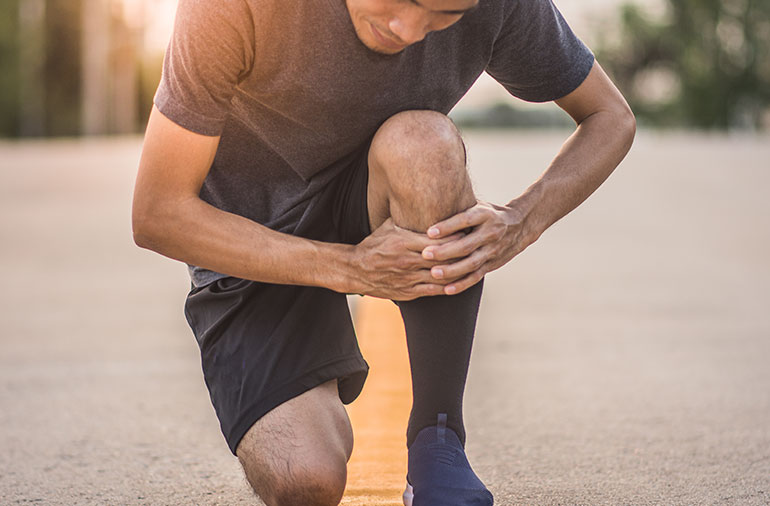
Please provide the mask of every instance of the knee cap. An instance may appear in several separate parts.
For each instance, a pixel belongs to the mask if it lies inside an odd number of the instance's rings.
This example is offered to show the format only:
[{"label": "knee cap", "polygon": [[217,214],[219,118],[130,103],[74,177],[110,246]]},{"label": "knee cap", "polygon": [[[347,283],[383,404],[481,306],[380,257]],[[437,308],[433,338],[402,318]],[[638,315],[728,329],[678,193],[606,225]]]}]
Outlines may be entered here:
[{"label": "knee cap", "polygon": [[377,148],[385,147],[389,153],[399,154],[406,159],[413,160],[414,155],[422,156],[426,154],[439,153],[444,156],[451,154],[459,155],[464,165],[465,151],[461,136],[452,121],[445,115],[434,111],[424,110],[412,110],[399,113],[388,119],[379,129],[372,144]]},{"label": "knee cap", "polygon": [[393,191],[398,194],[408,194],[413,191],[423,188],[443,187],[448,184],[450,188],[455,186],[455,181],[464,181],[467,176],[464,144],[458,131],[448,116],[432,111],[406,111],[394,115],[381,126],[374,138],[370,152],[370,159],[374,164],[374,168],[384,173]]},{"label": "knee cap", "polygon": [[283,506],[329,506],[338,505],[343,495],[346,481],[346,472],[315,466],[315,469],[306,469],[294,472],[290,483],[285,483],[274,488],[273,504]]}]

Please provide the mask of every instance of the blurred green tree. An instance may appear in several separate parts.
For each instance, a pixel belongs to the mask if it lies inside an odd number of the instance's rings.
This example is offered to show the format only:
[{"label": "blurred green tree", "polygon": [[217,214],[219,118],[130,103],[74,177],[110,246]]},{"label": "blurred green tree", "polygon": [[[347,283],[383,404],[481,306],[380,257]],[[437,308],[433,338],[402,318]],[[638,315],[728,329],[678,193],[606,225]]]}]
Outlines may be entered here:
[{"label": "blurred green tree", "polygon": [[599,34],[597,58],[613,77],[626,96],[640,119],[658,126],[687,126],[710,129],[747,128],[760,129],[770,104],[770,0],[666,0],[665,13],[656,18],[647,14],[637,5],[630,3],[621,7],[619,32],[613,36],[604,32]]},{"label": "blurred green tree", "polygon": [[44,70],[46,113],[46,134],[52,136],[72,136],[80,134],[81,70],[81,2],[69,0],[47,0],[46,5],[45,27],[46,37]]},{"label": "blurred green tree", "polygon": [[75,135],[79,133],[79,105],[80,99],[79,42],[80,2],[69,0],[2,0],[0,4],[0,136]]},{"label": "blurred green tree", "polygon": [[71,136],[85,134],[124,134],[138,131],[146,120],[149,108],[146,101],[139,109],[138,97],[151,97],[160,75],[158,57],[141,54],[142,27],[127,24],[123,0],[0,0],[0,137]]},{"label": "blurred green tree", "polygon": [[19,14],[18,10],[19,0],[5,0],[0,3],[0,136],[9,136],[17,134],[19,129],[19,112],[18,108],[19,98],[19,39],[18,24]]}]

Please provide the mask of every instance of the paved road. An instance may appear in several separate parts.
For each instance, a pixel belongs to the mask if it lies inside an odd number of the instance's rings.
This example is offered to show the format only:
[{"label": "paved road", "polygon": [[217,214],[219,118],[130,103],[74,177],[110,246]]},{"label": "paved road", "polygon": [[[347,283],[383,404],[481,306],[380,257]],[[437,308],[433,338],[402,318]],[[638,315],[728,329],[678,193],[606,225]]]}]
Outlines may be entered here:
[{"label": "paved road", "polygon": [[[466,396],[469,454],[501,505],[644,504],[770,504],[770,263],[770,142],[765,138],[641,134],[629,159],[584,206],[555,226],[517,260],[488,278]],[[196,347],[180,311],[187,283],[182,266],[132,246],[129,218],[131,188],[140,146],[137,138],[105,141],[0,144],[0,259],[5,287],[0,296],[0,504],[253,504],[238,466],[222,441],[201,377]],[[473,134],[468,137],[472,170],[480,196],[499,203],[509,199],[536,177],[560,144],[560,133]]]}]

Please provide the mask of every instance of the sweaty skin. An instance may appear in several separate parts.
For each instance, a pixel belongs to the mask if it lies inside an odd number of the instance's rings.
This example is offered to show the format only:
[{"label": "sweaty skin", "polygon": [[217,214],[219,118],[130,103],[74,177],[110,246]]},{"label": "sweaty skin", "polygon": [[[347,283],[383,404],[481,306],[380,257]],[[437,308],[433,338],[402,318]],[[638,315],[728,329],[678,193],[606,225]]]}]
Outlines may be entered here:
[{"label": "sweaty skin", "polygon": [[[628,105],[597,62],[582,85],[556,103],[573,118],[578,126],[540,178],[523,193],[503,206],[482,202],[429,228],[427,235],[396,227],[386,219],[371,236],[357,245],[331,244],[279,233],[245,218],[218,209],[198,198],[217,149],[220,138],[197,135],[173,123],[154,108],[148,126],[134,194],[133,217],[135,243],[183,262],[233,276],[270,283],[320,286],[344,293],[359,293],[397,300],[409,300],[427,295],[454,294],[467,289],[488,273],[502,266],[535,241],[546,229],[585,200],[612,172],[630,148],[635,132],[635,119]],[[460,20],[463,11],[474,8],[477,0],[345,0],[359,40],[373,51],[394,55],[432,31],[445,29]],[[382,270],[364,269],[376,261]],[[458,233],[470,227],[468,235]]]}]

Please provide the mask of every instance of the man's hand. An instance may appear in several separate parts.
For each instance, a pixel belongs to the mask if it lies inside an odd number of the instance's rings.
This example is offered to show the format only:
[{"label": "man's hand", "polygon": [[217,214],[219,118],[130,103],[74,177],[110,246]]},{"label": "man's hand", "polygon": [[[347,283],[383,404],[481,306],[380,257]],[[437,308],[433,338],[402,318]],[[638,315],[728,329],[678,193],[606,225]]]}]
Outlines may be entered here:
[{"label": "man's hand", "polygon": [[[422,258],[435,264],[430,270],[434,283],[443,284],[443,293],[450,295],[461,292],[476,284],[488,273],[504,265],[536,239],[524,237],[522,215],[513,207],[500,206],[483,202],[479,202],[474,206],[430,227],[427,234],[429,238],[444,241],[442,245],[429,245],[422,250]],[[462,231],[469,231],[458,238],[457,234]]]},{"label": "man's hand", "polygon": [[587,78],[578,88],[555,102],[575,120],[577,128],[547,169],[524,193],[503,207],[481,202],[475,206],[430,227],[427,234],[430,239],[447,239],[461,230],[471,229],[467,235],[439,246],[426,246],[422,253],[424,259],[436,263],[431,269],[433,283],[444,285],[443,289],[446,294],[458,293],[479,282],[485,274],[501,267],[538,239],[546,229],[581,203],[608,177],[630,148],[635,133],[635,120],[624,99],[596,62]]},{"label": "man's hand", "polygon": [[426,259],[422,253],[427,248],[438,247],[453,241],[458,241],[465,235],[461,233],[448,233],[439,238],[433,239],[424,234],[413,232],[399,227],[389,218],[369,236],[356,246],[353,261],[359,275],[357,292],[365,295],[396,300],[410,300],[424,296],[445,294],[445,285],[450,281],[433,278],[430,269],[439,263]]}]

